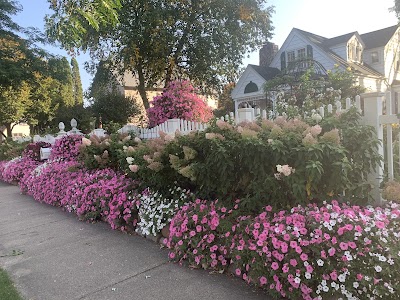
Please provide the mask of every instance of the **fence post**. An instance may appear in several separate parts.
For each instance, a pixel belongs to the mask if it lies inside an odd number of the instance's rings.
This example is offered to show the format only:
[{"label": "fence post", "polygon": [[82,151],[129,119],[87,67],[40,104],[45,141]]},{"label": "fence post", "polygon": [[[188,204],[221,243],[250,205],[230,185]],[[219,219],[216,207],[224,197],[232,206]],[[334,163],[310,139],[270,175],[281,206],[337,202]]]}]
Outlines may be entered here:
[{"label": "fence post", "polygon": [[[394,174],[393,155],[393,149],[392,128],[392,124],[387,124],[387,158],[388,176],[390,180],[394,180]],[[392,115],[392,108],[391,93],[392,92],[388,91],[385,96],[386,104],[386,115]]]},{"label": "fence post", "polygon": [[[382,105],[385,94],[380,92],[375,92],[373,93],[365,93],[360,96],[364,99],[364,115],[362,119],[364,124],[373,126],[375,128],[378,139],[381,143],[378,148],[378,153],[383,157],[384,154],[382,140],[383,142],[383,127],[378,117],[382,115]],[[379,187],[383,179],[383,166],[378,164],[377,163],[374,170],[372,170],[368,177],[368,181],[372,186],[371,196],[372,196],[376,203],[381,203],[382,199]]]}]

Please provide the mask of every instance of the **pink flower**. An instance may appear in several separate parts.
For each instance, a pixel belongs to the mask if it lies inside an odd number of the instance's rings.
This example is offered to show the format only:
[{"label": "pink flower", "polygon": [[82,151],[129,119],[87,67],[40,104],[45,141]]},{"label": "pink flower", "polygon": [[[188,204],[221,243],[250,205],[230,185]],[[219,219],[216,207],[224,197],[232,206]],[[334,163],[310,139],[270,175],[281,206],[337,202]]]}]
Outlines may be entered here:
[{"label": "pink flower", "polygon": [[308,259],[308,255],[306,253],[302,253],[300,256],[300,257],[302,261],[306,261]]},{"label": "pink flower", "polygon": [[267,278],[263,276],[261,278],[260,276],[259,282],[260,280],[260,285],[265,285],[267,282]]},{"label": "pink flower", "polygon": [[385,223],[380,221],[375,221],[375,226],[380,229],[383,229],[385,227]]},{"label": "pink flower", "polygon": [[339,247],[343,250],[347,250],[348,248],[348,244],[344,242],[340,242]]},{"label": "pink flower", "polygon": [[139,166],[135,164],[136,165],[129,165],[129,169],[134,173],[138,172],[139,168]]},{"label": "pink flower", "polygon": [[278,263],[277,262],[273,262],[271,265],[271,267],[273,270],[277,270],[279,267]]}]

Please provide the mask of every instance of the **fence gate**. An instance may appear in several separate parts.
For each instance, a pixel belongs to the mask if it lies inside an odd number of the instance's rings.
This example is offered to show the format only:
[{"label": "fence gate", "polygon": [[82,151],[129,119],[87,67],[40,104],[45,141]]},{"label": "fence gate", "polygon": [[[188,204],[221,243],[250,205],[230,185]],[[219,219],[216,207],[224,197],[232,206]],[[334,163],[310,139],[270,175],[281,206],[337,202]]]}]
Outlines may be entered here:
[{"label": "fence gate", "polygon": [[[399,117],[394,112],[399,110],[395,108],[394,93],[390,91],[386,93],[377,92],[373,93],[366,93],[361,95],[363,104],[363,122],[364,124],[373,126],[376,130],[377,138],[382,142],[378,149],[379,153],[382,157],[386,157],[386,162],[387,170],[384,170],[384,166],[377,165],[375,170],[370,175],[369,181],[373,184],[374,187],[372,196],[380,202],[382,199],[379,187],[382,182],[385,172],[390,180],[394,179],[394,175],[395,165],[400,165],[400,161],[395,163],[394,158],[394,154],[393,127],[399,125]],[[386,127],[386,141],[384,146],[384,127]],[[400,144],[400,133],[398,139]],[[386,147],[386,156],[384,150]],[[399,151],[399,160],[400,158],[400,149]]]}]

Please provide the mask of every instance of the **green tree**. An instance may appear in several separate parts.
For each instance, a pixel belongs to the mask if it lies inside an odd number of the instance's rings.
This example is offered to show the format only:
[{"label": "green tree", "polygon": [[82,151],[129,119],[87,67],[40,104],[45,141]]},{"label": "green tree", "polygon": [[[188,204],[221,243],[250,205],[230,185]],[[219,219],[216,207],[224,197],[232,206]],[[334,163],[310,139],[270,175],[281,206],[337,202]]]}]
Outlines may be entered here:
[{"label": "green tree", "polygon": [[88,92],[88,98],[97,99],[102,96],[111,93],[117,93],[117,79],[115,75],[112,71],[109,61],[100,61],[97,66],[94,78]]},{"label": "green tree", "polygon": [[[114,63],[114,67],[122,72],[130,71],[138,82],[138,89],[145,107],[150,107],[145,91],[161,83],[167,86],[170,81],[181,78],[187,78],[204,90],[213,90],[234,76],[241,64],[243,55],[249,50],[253,50],[271,36],[272,27],[270,18],[273,11],[272,7],[265,7],[266,0],[250,0],[154,1],[122,0],[114,5],[113,9],[106,12],[107,17],[120,21],[113,23],[102,22],[103,9],[91,12],[91,17],[96,18],[98,26],[94,26],[85,18],[77,18],[78,14],[59,5],[51,5],[55,13],[47,19],[47,32],[50,37],[60,41],[64,48],[76,47],[82,49],[90,49],[95,57],[109,56]],[[82,28],[81,33],[77,32],[72,33],[70,27]],[[66,31],[58,31],[59,27],[66,27]],[[64,2],[60,0],[54,2],[58,4]],[[121,4],[121,10],[116,4]],[[84,4],[81,9],[86,9]],[[115,18],[114,12],[118,13]]]},{"label": "green tree", "polygon": [[[31,106],[30,99],[30,88],[28,84],[23,82],[17,87],[10,86],[6,87],[0,86],[0,124],[6,127],[8,137],[12,137],[12,130],[14,125],[26,120],[25,119],[25,115],[27,108]],[[4,136],[3,132],[0,133]]]},{"label": "green tree", "polygon": [[12,20],[11,16],[17,14],[20,10],[21,12],[21,7],[17,1],[9,0],[0,0],[0,30],[5,31],[17,31],[21,30],[21,27],[16,23]]},{"label": "green tree", "polygon": [[79,66],[77,60],[74,58],[72,58],[71,61],[72,74],[73,88],[74,101],[75,105],[83,105],[83,92],[81,79],[79,70]]},{"label": "green tree", "polygon": [[225,115],[231,113],[229,112],[234,112],[235,108],[234,106],[234,102],[231,96],[232,91],[235,87],[235,83],[232,82],[225,85],[224,86],[218,98],[218,106],[216,110],[214,110],[214,114],[218,117],[225,116]]},{"label": "green tree", "polygon": [[394,6],[389,9],[389,11],[394,12],[395,12],[397,18],[400,20],[400,0],[394,0]]},{"label": "green tree", "polygon": [[36,81],[31,83],[31,106],[27,108],[26,115],[29,123],[34,131],[39,133],[46,129],[50,124],[55,117],[57,109],[59,108],[61,104],[59,90],[60,92],[60,82],[54,78],[40,73],[35,74]]},{"label": "green tree", "polygon": [[135,100],[129,97],[126,97],[117,92],[111,92],[98,96],[95,100],[94,98],[91,106],[91,110],[96,117],[100,117],[101,116],[103,124],[116,123],[122,126],[126,124],[130,117],[132,117],[139,113],[140,111],[137,106]]},{"label": "green tree", "polygon": [[68,61],[65,57],[55,57],[48,60],[49,70],[49,76],[56,80],[60,83],[58,89],[59,94],[58,101],[61,107],[70,107],[75,104],[73,88],[73,77],[70,65]]}]

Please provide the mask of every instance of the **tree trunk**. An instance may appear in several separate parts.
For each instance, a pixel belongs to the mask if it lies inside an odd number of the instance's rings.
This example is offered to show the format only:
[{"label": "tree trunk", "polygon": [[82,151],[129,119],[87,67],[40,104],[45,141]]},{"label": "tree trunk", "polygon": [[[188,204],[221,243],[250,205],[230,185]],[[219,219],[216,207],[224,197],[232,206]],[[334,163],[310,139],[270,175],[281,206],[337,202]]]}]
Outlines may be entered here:
[{"label": "tree trunk", "polygon": [[143,103],[144,106],[146,110],[150,107],[149,105],[149,101],[147,97],[145,82],[143,71],[142,64],[141,62],[138,62],[138,66],[137,70],[139,83],[138,87],[138,91],[142,99]]},{"label": "tree trunk", "polygon": [[5,124],[7,135],[7,137],[12,138],[12,130],[11,123],[6,123],[8,124]]}]

